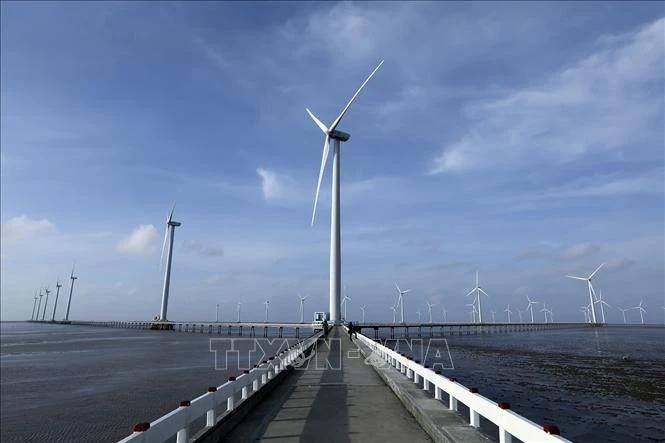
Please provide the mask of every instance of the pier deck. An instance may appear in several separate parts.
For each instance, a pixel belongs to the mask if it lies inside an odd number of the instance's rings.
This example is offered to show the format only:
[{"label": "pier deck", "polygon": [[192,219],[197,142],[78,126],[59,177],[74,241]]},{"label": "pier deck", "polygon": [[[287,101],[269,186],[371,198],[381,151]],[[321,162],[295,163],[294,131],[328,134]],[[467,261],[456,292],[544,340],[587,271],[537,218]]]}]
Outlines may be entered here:
[{"label": "pier deck", "polygon": [[319,367],[323,368],[327,360],[334,368],[315,370],[316,361],[310,360],[308,369],[297,371],[272,393],[235,428],[225,441],[240,442],[261,440],[282,442],[293,441],[341,442],[346,441],[402,441],[417,442],[432,441],[373,368],[364,362],[364,358],[340,326],[330,332],[330,347],[319,345],[317,356]]}]

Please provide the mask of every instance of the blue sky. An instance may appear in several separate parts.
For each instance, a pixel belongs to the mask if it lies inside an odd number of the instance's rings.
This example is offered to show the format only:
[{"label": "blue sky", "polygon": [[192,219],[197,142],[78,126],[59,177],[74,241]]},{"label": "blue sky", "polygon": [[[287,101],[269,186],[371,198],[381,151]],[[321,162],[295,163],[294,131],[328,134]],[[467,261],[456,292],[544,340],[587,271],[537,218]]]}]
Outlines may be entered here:
[{"label": "blue sky", "polygon": [[[491,298],[483,300],[486,317],[510,304],[524,309],[527,294],[553,308],[556,320],[581,320],[580,306],[587,303],[584,283],[564,278],[565,273],[584,274],[607,262],[595,283],[612,306],[634,306],[644,298],[648,320],[662,323],[665,300],[664,216],[665,12],[662,3],[196,3],[2,2],[1,11],[2,320],[29,317],[34,291],[67,276],[75,261],[78,276],[71,317],[95,319],[150,318],[159,311],[162,277],[159,259],[165,216],[175,200],[178,221],[169,318],[213,320],[215,303],[221,303],[224,320],[232,318],[237,301],[243,301],[243,319],[262,319],[264,299],[270,299],[273,319],[297,319],[297,293],[308,295],[307,312],[327,308],[330,172],[326,175],[317,224],[309,225],[323,138],[303,109],[307,106],[329,123],[379,60],[386,61],[339,127],[352,134],[342,151],[342,221],[343,281],[352,300],[348,316],[360,317],[359,305],[367,304],[367,320],[389,320],[395,296],[393,280],[414,290],[405,301],[408,320],[430,300],[448,311],[448,320],[468,320],[465,295],[473,286],[475,269]],[[607,317],[618,322],[621,313],[614,309]]]}]

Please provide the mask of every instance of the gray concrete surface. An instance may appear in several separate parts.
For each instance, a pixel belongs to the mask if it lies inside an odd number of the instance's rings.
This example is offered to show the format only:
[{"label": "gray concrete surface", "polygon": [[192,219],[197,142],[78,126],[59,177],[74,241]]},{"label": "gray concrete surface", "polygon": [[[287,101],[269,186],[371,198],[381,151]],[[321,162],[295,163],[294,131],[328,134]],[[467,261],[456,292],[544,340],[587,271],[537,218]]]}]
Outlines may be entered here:
[{"label": "gray concrete surface", "polygon": [[[335,442],[376,441],[391,442],[396,441],[413,443],[432,441],[408,411],[373,369],[364,363],[364,357],[339,327],[330,332],[330,346],[320,345],[315,360],[310,360],[308,370],[298,370],[270,395],[254,410],[222,441],[237,442],[257,441],[282,442]],[[316,369],[328,365],[327,369]]]}]

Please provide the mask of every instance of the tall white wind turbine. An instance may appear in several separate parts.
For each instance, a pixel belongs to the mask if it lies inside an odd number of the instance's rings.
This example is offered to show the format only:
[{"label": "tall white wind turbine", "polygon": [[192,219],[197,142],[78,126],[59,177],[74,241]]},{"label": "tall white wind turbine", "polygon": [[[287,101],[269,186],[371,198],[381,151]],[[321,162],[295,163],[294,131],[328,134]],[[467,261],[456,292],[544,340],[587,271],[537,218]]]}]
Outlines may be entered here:
[{"label": "tall white wind turbine", "polygon": [[640,304],[632,309],[637,309],[640,313],[641,320],[641,324],[644,324],[644,319],[643,314],[647,312],[646,311],[643,306],[643,300],[640,300]]},{"label": "tall white wind turbine", "polygon": [[39,315],[41,311],[41,304],[43,295],[42,292],[42,288],[40,288],[39,295],[39,301],[36,314],[35,320],[39,321]]},{"label": "tall white wind turbine", "polygon": [[74,264],[70,275],[70,288],[67,307],[65,319],[65,321],[68,321],[70,310],[74,284],[76,279],[78,279],[78,277],[74,276]]},{"label": "tall white wind turbine", "polygon": [[265,323],[268,323],[269,319],[269,304],[270,304],[269,300],[267,300],[263,303],[265,306]]},{"label": "tall white wind turbine", "polygon": [[594,301],[595,297],[595,294],[591,280],[595,275],[604,265],[603,262],[599,267],[587,277],[581,277],[566,275],[567,278],[575,279],[579,280],[586,281],[588,286],[589,297],[591,305],[591,315],[592,323],[597,323],[595,309]]},{"label": "tall white wind turbine", "polygon": [[430,324],[433,323],[432,312],[432,307],[436,306],[434,305],[436,304],[430,303],[428,300],[426,303],[427,305],[429,317],[429,322]]},{"label": "tall white wind turbine", "polygon": [[304,307],[305,301],[307,298],[307,296],[303,297],[299,295],[298,298],[299,296],[300,315],[300,323],[304,323]]},{"label": "tall white wind turbine", "polygon": [[166,226],[164,239],[160,261],[160,268],[163,261],[165,249],[168,241],[168,246],[167,259],[165,271],[163,290],[159,320],[162,321],[167,321],[167,315],[169,291],[174,241],[175,228],[182,225],[180,222],[173,221],[173,215],[175,203],[166,221]]},{"label": "tall white wind turbine", "polygon": [[365,323],[366,307],[368,306],[364,305],[361,305],[360,308],[362,312],[362,323]]},{"label": "tall white wind turbine", "polygon": [[510,304],[508,304],[506,309],[503,311],[507,313],[508,321],[508,323],[511,323],[511,316],[512,312],[510,308]]},{"label": "tall white wind turbine", "polygon": [[625,316],[626,311],[632,309],[632,308],[623,309],[618,307],[616,308],[622,312],[623,319],[623,323],[626,324],[627,324],[626,315]]},{"label": "tall white wind turbine", "polygon": [[585,323],[589,323],[587,307],[586,306],[582,306],[581,308],[580,306],[580,312],[584,313]]},{"label": "tall white wind turbine", "polygon": [[344,305],[344,321],[348,321],[347,313],[348,303],[349,301],[350,303],[351,299],[345,292],[342,302],[342,305]]},{"label": "tall white wind turbine", "polygon": [[548,319],[547,315],[549,311],[547,308],[545,303],[543,301],[543,310],[542,308],[541,312],[544,312],[545,319],[545,323],[548,323]]},{"label": "tall white wind turbine", "polygon": [[522,315],[524,311],[523,311],[518,308],[517,309],[517,310],[519,318],[520,323],[523,323],[523,317]]},{"label": "tall white wind turbine", "polygon": [[472,320],[472,323],[476,323],[476,310],[475,301],[474,303],[468,304],[465,305],[468,306],[472,307],[472,311],[470,312],[470,316]]},{"label": "tall white wind turbine", "polygon": [[328,127],[307,108],[306,111],[325,136],[323,147],[322,157],[315,197],[311,224],[314,224],[322,179],[329,154],[329,147],[331,138],[333,142],[332,177],[331,228],[330,249],[330,273],[329,300],[330,318],[332,322],[336,324],[340,322],[341,307],[340,303],[341,295],[341,253],[340,218],[340,144],[351,138],[349,134],[337,130],[338,125],[360,92],[374,75],[383,63],[382,60],[352,97],[332,124]]},{"label": "tall white wind turbine", "polygon": [[481,293],[486,296],[490,296],[482,289],[479,284],[479,280],[478,271],[476,271],[476,284],[474,288],[466,295],[468,296],[476,293],[476,301],[478,305],[477,309],[478,315],[478,323],[482,323],[482,318],[481,297]]},{"label": "tall white wind turbine", "polygon": [[55,317],[57,306],[59,295],[59,291],[62,286],[58,278],[56,285],[56,296],[53,310],[51,322],[55,321]]},{"label": "tall white wind turbine", "polygon": [[534,322],[533,305],[537,304],[537,302],[530,299],[530,298],[527,294],[526,297],[528,301],[528,306],[525,308],[530,311],[531,317],[531,323],[535,323]]},{"label": "tall white wind turbine", "polygon": [[400,308],[401,323],[404,323],[404,298],[403,296],[407,293],[411,291],[411,289],[403,290],[402,291],[396,282],[395,281],[395,286],[399,294],[398,299],[398,304]]},{"label": "tall white wind turbine", "polygon": [[444,323],[448,322],[447,321],[447,311],[444,306],[443,308],[442,306],[442,318]]},{"label": "tall white wind turbine", "polygon": [[389,307],[393,312],[393,324],[397,323],[396,322],[396,313],[397,311],[395,305]]}]

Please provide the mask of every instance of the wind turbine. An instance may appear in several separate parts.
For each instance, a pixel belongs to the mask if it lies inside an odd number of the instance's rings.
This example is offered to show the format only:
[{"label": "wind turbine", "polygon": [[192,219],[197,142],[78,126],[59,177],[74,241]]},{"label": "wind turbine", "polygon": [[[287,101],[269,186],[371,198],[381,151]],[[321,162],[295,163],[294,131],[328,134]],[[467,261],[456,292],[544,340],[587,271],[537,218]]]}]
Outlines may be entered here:
[{"label": "wind turbine", "polygon": [[220,320],[219,311],[219,303],[217,303],[216,306],[216,321],[218,324]]},{"label": "wind turbine", "polygon": [[39,302],[36,315],[36,320],[39,321],[39,314],[41,311],[41,304],[43,295],[42,292],[42,288],[40,288],[39,295]]},{"label": "wind turbine", "polygon": [[526,295],[526,297],[528,301],[528,305],[526,309],[529,310],[530,310],[531,318],[531,323],[535,323],[534,322],[533,305],[537,304],[537,302],[530,299],[528,295]]},{"label": "wind turbine", "polygon": [[510,304],[508,304],[506,309],[503,311],[507,313],[508,321],[508,323],[511,323],[511,317],[512,311],[510,309]]},{"label": "wind turbine", "polygon": [[608,307],[612,307],[602,299],[602,289],[600,289],[598,298],[596,301],[596,303],[600,304],[601,312],[602,323],[604,324],[606,323],[605,318],[604,309],[603,305],[607,306]]},{"label": "wind turbine", "polygon": [[240,323],[240,316],[242,303],[240,302],[238,302],[237,305],[237,322]]},{"label": "wind turbine", "polygon": [[489,296],[479,285],[478,271],[476,271],[476,284],[474,288],[467,295],[467,296],[472,295],[475,291],[476,295],[476,299],[478,306],[478,322],[482,324],[482,318],[481,299],[480,295],[481,293],[485,295],[485,296]]},{"label": "wind turbine", "polygon": [[585,323],[589,323],[588,311],[586,306],[582,306],[581,308],[580,306],[580,312],[584,313],[585,321]]},{"label": "wind turbine", "polygon": [[553,316],[553,311],[551,308],[547,310],[547,314],[548,312],[550,316],[550,322],[553,323],[554,323]]},{"label": "wind turbine", "polygon": [[325,135],[321,163],[315,197],[311,224],[314,224],[321,184],[329,152],[330,139],[333,139],[332,180],[331,224],[330,255],[330,270],[329,303],[331,320],[335,323],[340,323],[341,273],[341,253],[340,218],[340,144],[351,138],[349,134],[337,130],[337,127],[352,104],[361,91],[384,62],[382,60],[351,98],[338,116],[329,127],[322,123],[310,110],[306,109],[308,114]]},{"label": "wind turbine", "polygon": [[640,300],[640,301],[639,305],[633,308],[639,310],[641,319],[641,324],[644,324],[644,319],[643,314],[647,312],[646,311],[643,306],[643,300]]},{"label": "wind turbine", "polygon": [[59,277],[56,284],[56,297],[53,310],[52,319],[51,321],[53,322],[55,321],[55,317],[57,306],[59,295],[59,291],[62,286],[62,285],[59,281]]},{"label": "wind turbine", "polygon": [[476,310],[475,301],[474,303],[468,304],[465,305],[468,306],[472,307],[472,311],[470,312],[472,319],[472,323],[476,323]]},{"label": "wind turbine", "polygon": [[45,319],[45,316],[47,308],[49,295],[51,291],[50,291],[47,286],[45,289],[46,294],[45,305],[44,310],[43,308],[42,321],[46,320]]},{"label": "wind turbine", "polygon": [[429,322],[430,324],[433,323],[432,314],[432,307],[436,306],[433,304],[428,301],[429,302],[426,302],[428,310],[429,318]]},{"label": "wind turbine", "polygon": [[548,319],[547,314],[549,312],[547,308],[546,309],[546,305],[543,301],[543,309],[539,312],[544,312],[545,318],[545,323],[548,323]]},{"label": "wind turbine", "polygon": [[618,307],[616,308],[622,312],[623,319],[623,323],[626,324],[627,324],[626,315],[625,316],[626,311],[632,309],[632,308],[623,309]]},{"label": "wind turbine", "polygon": [[495,318],[495,311],[492,310],[491,312],[492,316],[492,322],[495,323],[496,323]]},{"label": "wind turbine", "polygon": [[269,300],[267,300],[263,303],[265,306],[265,323],[268,323],[269,317],[269,304],[270,304]]},{"label": "wind turbine", "polygon": [[587,282],[588,286],[589,295],[591,304],[591,313],[592,323],[597,323],[594,302],[594,297],[595,293],[591,281],[595,274],[604,266],[603,262],[598,268],[586,278],[568,275],[565,276],[568,278],[575,279],[585,281]]},{"label": "wind turbine", "polygon": [[395,307],[396,306],[390,306],[389,309],[391,309],[393,312],[393,324],[397,323],[396,322],[396,311],[397,311]]},{"label": "wind turbine", "polygon": [[518,308],[517,309],[518,314],[520,321],[520,323],[523,323],[523,317],[522,315],[524,311],[523,311]]},{"label": "wind turbine", "polygon": [[344,306],[344,321],[347,321],[347,312],[348,302],[352,301],[351,300],[351,298],[345,293],[343,298],[342,303]]},{"label": "wind turbine", "polygon": [[416,314],[418,318],[418,323],[421,323],[421,316],[422,314],[419,309],[418,311],[417,309]]},{"label": "wind turbine", "polygon": [[159,320],[162,321],[167,321],[167,314],[171,269],[173,252],[175,228],[182,225],[180,222],[173,221],[173,215],[175,203],[166,221],[166,226],[164,239],[160,261],[160,268],[163,261],[164,255],[164,251],[168,242],[167,262],[166,265],[160,313]]},{"label": "wind turbine", "polygon": [[411,291],[411,289],[403,290],[402,291],[396,282],[395,281],[395,286],[398,291],[399,295],[398,298],[398,302],[400,309],[401,319],[401,323],[404,323],[404,307],[403,298],[404,294],[405,294]]},{"label": "wind turbine", "polygon": [[68,321],[68,319],[70,311],[71,302],[73,290],[74,285],[75,281],[78,277],[74,276],[74,264],[70,275],[70,289],[67,308],[66,313],[65,321]]},{"label": "wind turbine", "polygon": [[361,305],[360,308],[362,312],[362,323],[365,323],[365,317],[366,309],[366,305]]},{"label": "wind turbine", "polygon": [[31,318],[31,320],[34,320],[35,313],[37,300],[38,298],[36,290],[35,292],[33,304],[33,308]]},{"label": "wind turbine", "polygon": [[444,306],[443,308],[442,306],[442,318],[444,323],[448,322],[447,321],[447,311]]},{"label": "wind turbine", "polygon": [[304,303],[307,298],[307,296],[303,297],[299,295],[300,315],[300,323],[304,323]]}]

